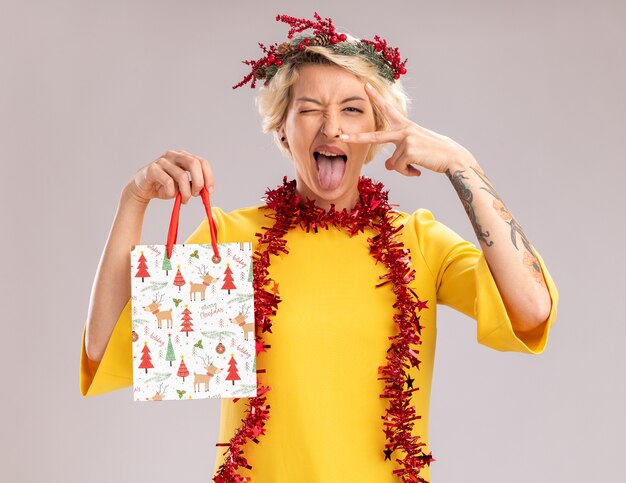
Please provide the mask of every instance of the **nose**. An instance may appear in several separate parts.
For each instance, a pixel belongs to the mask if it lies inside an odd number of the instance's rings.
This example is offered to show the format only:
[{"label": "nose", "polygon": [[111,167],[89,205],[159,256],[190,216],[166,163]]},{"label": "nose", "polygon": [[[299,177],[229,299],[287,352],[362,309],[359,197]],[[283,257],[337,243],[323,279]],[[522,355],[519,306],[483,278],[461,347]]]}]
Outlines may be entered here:
[{"label": "nose", "polygon": [[342,132],[339,121],[339,117],[333,114],[329,114],[328,116],[322,125],[321,132],[327,137],[331,138],[335,138],[339,136]]}]

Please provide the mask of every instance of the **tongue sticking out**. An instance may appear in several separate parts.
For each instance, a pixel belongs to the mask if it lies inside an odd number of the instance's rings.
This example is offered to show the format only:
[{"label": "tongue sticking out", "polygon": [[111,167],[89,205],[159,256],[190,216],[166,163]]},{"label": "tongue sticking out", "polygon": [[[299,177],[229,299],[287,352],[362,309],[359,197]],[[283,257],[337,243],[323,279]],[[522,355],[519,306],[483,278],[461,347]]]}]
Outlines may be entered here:
[{"label": "tongue sticking out", "polygon": [[319,181],[322,188],[331,190],[335,189],[339,186],[345,172],[346,167],[346,163],[341,156],[327,157],[319,153],[317,159]]}]

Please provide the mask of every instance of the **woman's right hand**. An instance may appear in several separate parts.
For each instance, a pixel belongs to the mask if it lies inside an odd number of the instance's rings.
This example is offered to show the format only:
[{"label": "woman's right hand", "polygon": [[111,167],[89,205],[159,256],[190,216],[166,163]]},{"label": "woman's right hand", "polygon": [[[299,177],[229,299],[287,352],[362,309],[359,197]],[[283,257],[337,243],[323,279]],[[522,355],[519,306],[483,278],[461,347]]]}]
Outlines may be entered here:
[{"label": "woman's right hand", "polygon": [[[183,150],[179,151],[168,151],[156,160],[144,166],[137,171],[129,182],[127,188],[136,200],[147,204],[152,198],[167,199],[175,198],[180,190],[181,196],[181,201],[184,205],[189,201],[190,197],[199,195],[203,185],[211,195],[214,188],[214,180],[212,170],[208,161],[200,157]],[[188,171],[191,175],[191,182],[189,179]]]}]

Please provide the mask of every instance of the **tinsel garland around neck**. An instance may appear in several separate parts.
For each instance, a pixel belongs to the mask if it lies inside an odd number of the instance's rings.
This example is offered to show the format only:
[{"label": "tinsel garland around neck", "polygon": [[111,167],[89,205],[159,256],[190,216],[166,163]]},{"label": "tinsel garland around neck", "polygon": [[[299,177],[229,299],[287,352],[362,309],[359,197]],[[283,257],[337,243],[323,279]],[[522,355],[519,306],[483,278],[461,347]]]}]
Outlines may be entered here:
[{"label": "tinsel garland around neck", "polygon": [[[281,299],[277,294],[264,289],[272,283],[267,272],[271,255],[288,252],[284,236],[291,229],[299,226],[309,232],[333,225],[347,230],[351,237],[368,227],[378,231],[376,235],[368,239],[371,254],[376,263],[382,262],[388,270],[376,287],[392,284],[397,300],[393,307],[399,310],[393,315],[399,330],[397,334],[388,338],[392,341],[386,355],[387,365],[378,367],[379,379],[385,381],[385,387],[379,397],[389,399],[389,404],[381,418],[387,442],[383,451],[385,458],[390,460],[394,450],[404,451],[405,458],[395,458],[402,468],[393,471],[403,482],[428,483],[419,473],[422,468],[435,460],[430,453],[426,454],[422,449],[426,444],[411,434],[415,420],[422,417],[415,414],[415,407],[411,405],[411,394],[419,389],[412,387],[413,380],[405,372],[405,368],[419,367],[418,350],[409,346],[420,346],[421,326],[416,312],[428,307],[408,285],[415,277],[415,272],[411,267],[409,250],[395,237],[404,225],[394,226],[393,222],[399,214],[392,209],[382,183],[376,183],[362,175],[357,183],[361,201],[350,210],[336,211],[334,205],[327,211],[317,206],[314,200],[303,201],[296,191],[296,180],[288,181],[285,175],[282,186],[265,192],[266,207],[273,211],[265,216],[275,220],[273,226],[264,228],[265,232],[255,234],[259,238],[258,247],[253,256],[253,279],[256,332],[256,355],[272,347],[263,343],[262,332],[271,332],[272,323],[270,317],[275,315]],[[273,388],[263,385],[257,377],[257,396],[248,399],[247,416],[228,443],[217,443],[216,446],[226,446],[225,459],[213,479],[217,483],[237,483],[253,480],[237,473],[239,467],[253,469],[245,457],[243,448],[248,438],[258,445],[263,442],[257,438],[265,433],[265,422],[271,415],[266,393]],[[257,369],[258,374],[265,373],[265,369]]]}]

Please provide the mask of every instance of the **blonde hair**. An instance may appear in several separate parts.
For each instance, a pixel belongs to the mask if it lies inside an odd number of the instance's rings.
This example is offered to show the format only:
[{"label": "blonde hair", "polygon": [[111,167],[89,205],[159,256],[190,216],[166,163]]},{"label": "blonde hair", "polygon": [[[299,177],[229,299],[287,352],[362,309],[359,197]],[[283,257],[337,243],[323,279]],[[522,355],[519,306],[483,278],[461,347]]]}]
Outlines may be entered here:
[{"label": "blonde hair", "polygon": [[[288,158],[292,159],[290,151],[281,140],[277,130],[285,121],[292,94],[292,87],[299,77],[299,70],[301,66],[309,64],[328,65],[336,65],[345,69],[353,74],[363,81],[368,82],[391,104],[395,107],[406,117],[411,100],[406,93],[400,79],[396,79],[393,83],[380,75],[376,66],[361,56],[355,55],[342,55],[322,46],[308,46],[305,50],[283,64],[272,78],[268,84],[261,86],[255,99],[255,103],[262,118],[262,130],[266,133],[273,132],[274,140],[278,147]],[[390,130],[390,126],[376,106],[372,104],[375,120],[376,130]],[[382,144],[373,143],[366,157],[365,164],[369,163],[380,151]],[[349,42],[357,42],[360,40],[346,33]]]}]

